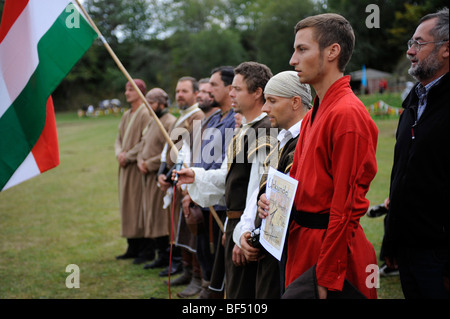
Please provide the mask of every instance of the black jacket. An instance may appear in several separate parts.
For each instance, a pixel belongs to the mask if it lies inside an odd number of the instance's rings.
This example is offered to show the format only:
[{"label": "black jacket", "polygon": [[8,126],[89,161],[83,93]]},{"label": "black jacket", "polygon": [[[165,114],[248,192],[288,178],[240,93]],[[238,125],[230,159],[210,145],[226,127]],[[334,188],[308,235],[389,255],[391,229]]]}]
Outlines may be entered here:
[{"label": "black jacket", "polygon": [[429,90],[426,109],[420,118],[416,123],[417,113],[418,97],[415,91],[415,86],[403,103],[404,111],[400,117],[396,137],[396,141],[390,187],[390,207],[387,217],[387,226],[384,247],[386,255],[395,256],[395,249],[400,249],[404,247],[421,248],[449,248],[448,230],[450,209],[449,166],[450,162],[449,123],[449,74],[447,73],[436,86]]}]

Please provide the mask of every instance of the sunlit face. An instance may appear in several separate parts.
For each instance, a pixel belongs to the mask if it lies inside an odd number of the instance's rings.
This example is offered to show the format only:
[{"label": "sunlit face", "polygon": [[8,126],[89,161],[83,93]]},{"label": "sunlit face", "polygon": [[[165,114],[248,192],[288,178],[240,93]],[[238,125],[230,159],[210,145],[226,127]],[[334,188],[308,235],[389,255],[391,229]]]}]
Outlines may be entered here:
[{"label": "sunlit face", "polygon": [[324,71],[324,66],[323,55],[319,47],[319,43],[314,39],[313,28],[305,28],[298,31],[295,36],[294,48],[294,52],[289,63],[294,67],[298,74],[301,83],[307,83],[312,85],[317,82],[322,78]]},{"label": "sunlit face", "polygon": [[132,104],[140,100],[140,96],[139,95],[136,91],[131,84],[127,83],[125,90],[125,94],[126,100],[128,103]]},{"label": "sunlit face", "polygon": [[177,83],[176,92],[176,100],[178,105],[180,109],[186,109],[195,104],[197,95],[197,94],[198,93],[193,91],[193,86],[191,81],[181,81]]},{"label": "sunlit face", "polygon": [[229,95],[230,95],[232,102],[232,106],[236,112],[241,113],[245,117],[247,112],[253,108],[255,101],[255,93],[249,93],[248,88],[243,76],[240,74],[236,74],[233,80],[232,87]]},{"label": "sunlit face", "polygon": [[292,121],[292,99],[268,94],[265,94],[266,101],[262,109],[262,111],[267,113],[269,118],[271,122],[271,127],[276,128],[289,129],[290,127],[289,123]]},{"label": "sunlit face", "polygon": [[[437,48],[435,43],[428,43],[421,46],[420,51],[414,46],[407,50],[407,57],[411,62],[411,66],[408,73],[419,81],[425,81],[432,78],[443,66],[443,61],[441,51],[445,50],[445,44]],[[436,23],[436,19],[431,19],[425,21],[418,26],[412,38],[420,43],[435,41],[439,41],[442,39],[436,39],[429,33]]]}]

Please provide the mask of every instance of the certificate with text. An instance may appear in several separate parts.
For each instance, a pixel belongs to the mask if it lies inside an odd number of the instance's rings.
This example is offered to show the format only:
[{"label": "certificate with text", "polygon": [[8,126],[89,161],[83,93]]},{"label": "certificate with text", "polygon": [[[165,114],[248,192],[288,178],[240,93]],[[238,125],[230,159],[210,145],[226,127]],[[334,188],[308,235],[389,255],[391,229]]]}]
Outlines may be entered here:
[{"label": "certificate with text", "polygon": [[262,220],[260,236],[260,242],[264,248],[276,258],[280,261],[289,225],[289,219],[296,192],[298,181],[270,167],[268,173],[266,187],[266,195],[270,203],[269,206],[269,214],[267,218]]}]

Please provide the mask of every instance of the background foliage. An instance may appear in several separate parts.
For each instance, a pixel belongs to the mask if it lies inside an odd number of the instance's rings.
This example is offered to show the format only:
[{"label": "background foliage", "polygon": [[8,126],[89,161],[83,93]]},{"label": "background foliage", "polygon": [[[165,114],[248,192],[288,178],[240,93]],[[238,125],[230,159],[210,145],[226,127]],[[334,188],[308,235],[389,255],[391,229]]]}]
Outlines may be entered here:
[{"label": "background foliage", "polygon": [[[347,73],[360,69],[364,63],[367,67],[393,73],[405,73],[405,51],[406,43],[413,33],[421,16],[449,5],[447,0],[298,0],[108,0],[84,0],[84,5],[116,53],[132,76],[144,79],[149,87],[163,87],[173,98],[175,85],[179,77],[189,75],[199,78],[208,76],[213,68],[222,65],[236,65],[247,60],[257,61],[268,65],[274,74],[291,68],[288,63],[293,50],[293,28],[298,21],[307,16],[325,12],[340,13],[350,21],[355,31],[357,42],[353,57],[347,68]],[[117,68],[100,41],[97,41],[54,93],[55,106],[57,110],[78,109],[84,104],[98,105],[99,100],[117,98],[123,100],[123,91],[126,80]],[[380,7],[380,28],[367,29],[365,20],[369,14],[365,12],[367,5],[373,3]],[[3,9],[4,0],[0,0],[0,15]]]}]

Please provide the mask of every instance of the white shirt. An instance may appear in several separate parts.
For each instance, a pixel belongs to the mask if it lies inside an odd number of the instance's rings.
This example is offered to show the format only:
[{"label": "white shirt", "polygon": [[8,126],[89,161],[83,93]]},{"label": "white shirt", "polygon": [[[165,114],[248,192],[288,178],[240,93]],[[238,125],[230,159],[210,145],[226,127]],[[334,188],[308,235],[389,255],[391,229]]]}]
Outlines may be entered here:
[{"label": "white shirt", "polygon": [[[257,186],[252,185],[252,191],[250,197],[247,201],[247,204],[243,214],[241,217],[240,223],[236,226],[235,230],[236,234],[234,234],[235,242],[240,248],[240,243],[236,242],[236,239],[241,237],[245,232],[250,232],[254,230],[255,226],[254,222],[256,217],[257,211],[257,197],[259,192],[260,176]],[[283,129],[279,132],[277,138],[279,142],[280,140],[279,151],[283,148],[290,139],[295,138],[299,135],[301,127],[302,119],[287,130]],[[251,174],[253,174],[253,165]]]},{"label": "white shirt", "polygon": [[[225,197],[224,199],[228,162],[228,156],[225,156],[224,160],[220,168],[215,170],[208,170],[198,167],[191,167],[195,174],[195,179],[194,183],[187,186],[187,189],[192,200],[200,206],[203,207],[209,207],[217,204],[221,205],[225,205]],[[263,168],[263,163],[258,161],[258,156],[255,156],[251,167],[250,178],[247,189],[246,206],[250,205],[253,198],[252,195],[254,189],[259,190],[260,172]],[[244,134],[246,130],[250,128],[252,124],[264,118],[267,114],[264,112],[252,121],[248,123],[243,124],[240,134]]]}]

